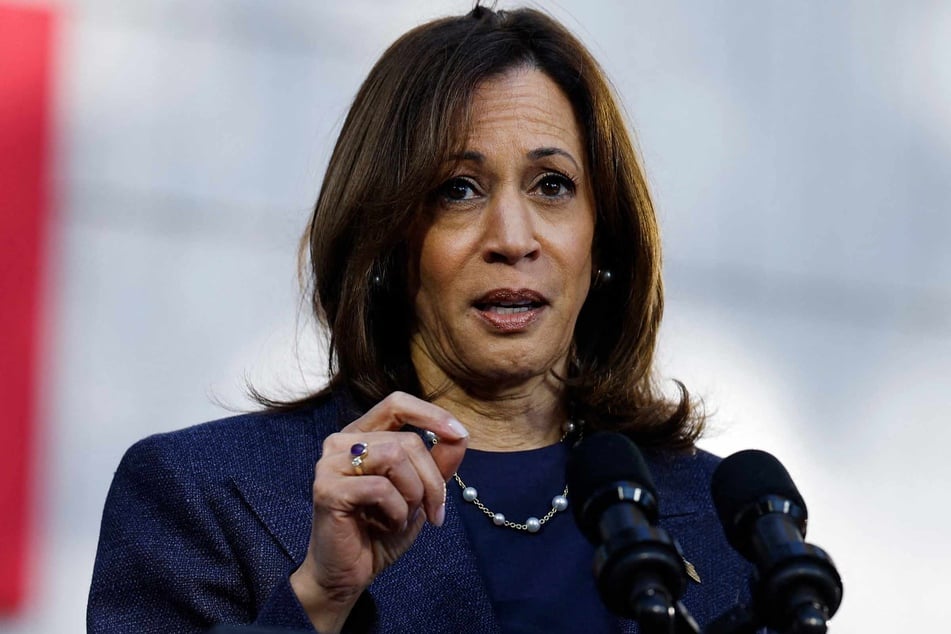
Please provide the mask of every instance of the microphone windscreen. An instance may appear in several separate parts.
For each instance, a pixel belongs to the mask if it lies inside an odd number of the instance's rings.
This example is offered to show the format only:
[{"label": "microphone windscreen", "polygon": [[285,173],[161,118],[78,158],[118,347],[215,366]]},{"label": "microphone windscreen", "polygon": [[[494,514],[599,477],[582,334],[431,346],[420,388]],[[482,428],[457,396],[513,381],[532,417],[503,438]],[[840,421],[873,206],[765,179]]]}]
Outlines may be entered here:
[{"label": "microphone windscreen", "polygon": [[806,514],[806,505],[785,467],[771,454],[758,450],[744,450],[725,458],[717,467],[712,477],[711,488],[712,499],[722,525],[729,541],[734,545],[745,541],[746,537],[740,534],[739,518],[748,508],[767,496],[777,496],[788,500],[799,506]]},{"label": "microphone windscreen", "polygon": [[[604,487],[620,482],[633,483],[648,491],[656,498],[656,490],[646,463],[639,449],[630,439],[620,433],[610,432],[598,432],[585,437],[573,449],[567,465],[567,480],[572,509],[576,520],[583,530],[591,523],[583,516],[584,510],[592,496]],[[595,522],[597,518],[589,518]]]}]

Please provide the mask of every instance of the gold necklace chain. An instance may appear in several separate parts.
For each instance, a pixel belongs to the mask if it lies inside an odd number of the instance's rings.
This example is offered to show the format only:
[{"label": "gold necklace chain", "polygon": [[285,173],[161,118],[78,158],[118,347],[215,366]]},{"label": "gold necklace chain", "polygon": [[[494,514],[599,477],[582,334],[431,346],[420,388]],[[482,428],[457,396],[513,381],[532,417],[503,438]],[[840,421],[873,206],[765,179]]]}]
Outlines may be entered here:
[{"label": "gold necklace chain", "polygon": [[[462,491],[463,500],[474,505],[491,520],[494,525],[508,528],[529,533],[538,533],[542,527],[558,513],[568,509],[568,486],[566,483],[562,492],[552,498],[551,507],[546,514],[541,517],[529,516],[524,523],[514,522],[508,519],[501,513],[493,512],[479,499],[477,489],[466,484],[457,472],[452,476]],[[583,421],[577,422],[570,420],[565,424],[562,437],[559,442],[563,442],[571,433],[578,431],[578,442],[583,438]]]}]

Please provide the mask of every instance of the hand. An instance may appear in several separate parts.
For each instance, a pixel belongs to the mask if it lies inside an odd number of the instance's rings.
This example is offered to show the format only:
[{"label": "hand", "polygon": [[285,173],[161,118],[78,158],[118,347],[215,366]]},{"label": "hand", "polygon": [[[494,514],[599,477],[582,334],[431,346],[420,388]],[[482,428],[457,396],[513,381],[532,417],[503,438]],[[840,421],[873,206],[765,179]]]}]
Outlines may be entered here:
[{"label": "hand", "polygon": [[[291,585],[319,632],[338,632],[360,594],[382,570],[398,559],[411,546],[426,520],[440,527],[445,519],[445,484],[461,463],[468,442],[468,432],[448,411],[403,392],[394,392],[346,428],[325,440],[321,457],[316,464],[313,491],[314,514],[310,542],[305,560],[291,578]],[[367,443],[363,475],[356,475],[349,449],[357,442]],[[440,439],[431,452],[417,433],[397,431],[407,424],[434,432]]]}]

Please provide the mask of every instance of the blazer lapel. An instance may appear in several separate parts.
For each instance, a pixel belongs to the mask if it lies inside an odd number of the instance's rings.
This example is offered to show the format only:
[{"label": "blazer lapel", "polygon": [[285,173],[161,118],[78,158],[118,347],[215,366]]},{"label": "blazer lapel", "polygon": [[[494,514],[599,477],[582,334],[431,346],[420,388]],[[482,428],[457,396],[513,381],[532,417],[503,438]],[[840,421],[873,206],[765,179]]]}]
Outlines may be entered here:
[{"label": "blazer lapel", "polygon": [[329,405],[316,408],[310,418],[310,424],[293,428],[298,433],[287,437],[296,439],[296,443],[288,440],[287,450],[283,457],[283,469],[277,469],[270,465],[267,469],[245,472],[230,478],[239,496],[266,530],[279,545],[284,553],[296,566],[303,561],[309,541],[313,514],[311,495],[315,462],[320,458],[322,440],[339,429],[346,416],[355,416],[348,408],[346,399],[342,396],[335,396]]},{"label": "blazer lapel", "polygon": [[280,490],[262,486],[248,478],[233,476],[232,481],[242,499],[291,561],[297,564],[303,561],[309,541],[313,513],[311,501],[305,498],[291,496]]}]

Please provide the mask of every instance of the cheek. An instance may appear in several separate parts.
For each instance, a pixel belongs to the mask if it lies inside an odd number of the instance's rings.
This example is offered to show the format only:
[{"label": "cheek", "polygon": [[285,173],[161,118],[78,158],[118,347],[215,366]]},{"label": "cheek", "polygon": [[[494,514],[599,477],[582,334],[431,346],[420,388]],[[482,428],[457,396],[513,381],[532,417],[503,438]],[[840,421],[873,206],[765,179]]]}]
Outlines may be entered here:
[{"label": "cheek", "polygon": [[465,255],[457,240],[450,239],[445,233],[431,228],[421,237],[414,250],[419,255],[414,258],[415,270],[410,274],[411,282],[410,287],[418,321],[432,329],[440,313],[440,307],[446,307],[451,304],[445,300],[452,299],[454,289],[459,286],[461,270]]},{"label": "cheek", "polygon": [[446,283],[446,270],[452,270],[454,258],[452,251],[448,246],[446,241],[437,231],[429,231],[423,238],[419,246],[418,269],[417,273],[419,289],[424,293],[439,292]]},{"label": "cheek", "polygon": [[576,274],[580,285],[583,281],[585,295],[593,273],[594,260],[593,249],[594,233],[592,223],[578,223],[566,237],[565,253],[569,261],[570,270]]}]

